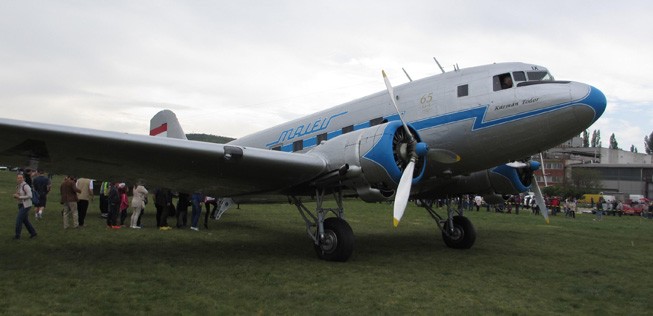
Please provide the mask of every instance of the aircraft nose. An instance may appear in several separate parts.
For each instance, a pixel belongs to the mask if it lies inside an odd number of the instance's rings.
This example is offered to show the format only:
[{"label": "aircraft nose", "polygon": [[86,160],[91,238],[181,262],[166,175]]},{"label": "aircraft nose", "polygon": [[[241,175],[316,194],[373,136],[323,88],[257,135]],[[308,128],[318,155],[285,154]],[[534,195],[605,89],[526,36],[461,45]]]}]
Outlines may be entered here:
[{"label": "aircraft nose", "polygon": [[592,122],[595,122],[604,112],[606,108],[607,102],[605,95],[598,89],[592,86],[588,86],[590,91],[589,91],[588,95],[580,102],[587,105],[594,110],[594,118]]}]

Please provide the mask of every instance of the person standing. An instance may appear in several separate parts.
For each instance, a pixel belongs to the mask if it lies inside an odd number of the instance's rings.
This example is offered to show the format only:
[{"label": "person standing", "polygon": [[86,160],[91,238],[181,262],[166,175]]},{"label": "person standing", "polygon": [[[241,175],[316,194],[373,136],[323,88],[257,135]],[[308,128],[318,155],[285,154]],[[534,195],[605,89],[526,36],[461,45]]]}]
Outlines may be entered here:
[{"label": "person standing", "polygon": [[111,183],[109,187],[109,193],[107,197],[107,225],[109,228],[118,229],[121,227],[117,225],[117,219],[120,203],[120,196],[118,188],[119,183]]},{"label": "person standing", "polygon": [[482,197],[478,195],[476,195],[474,199],[474,203],[476,207],[477,212],[479,211],[482,204]]},{"label": "person standing", "polygon": [[599,197],[599,200],[597,201],[596,208],[596,217],[594,220],[602,221],[603,210],[603,207],[605,202],[603,198],[604,197]]},{"label": "person standing", "polygon": [[16,218],[15,233],[14,239],[18,240],[21,237],[22,227],[24,225],[30,234],[30,238],[33,238],[37,236],[37,232],[29,221],[29,212],[32,206],[32,191],[29,185],[25,182],[25,178],[22,174],[18,174],[16,180],[17,184],[16,191],[13,196],[18,202],[18,213]]},{"label": "person standing", "polygon": [[[206,211],[204,221],[204,226],[207,230],[208,228],[208,220],[209,216],[213,216],[215,213],[217,209],[218,201],[217,199],[212,197],[206,196],[204,200],[205,208],[206,206]],[[213,211],[211,211],[211,205],[213,205]]]},{"label": "person standing", "polygon": [[187,219],[188,207],[190,204],[189,197],[187,193],[178,192],[178,199],[176,209],[176,228],[186,227],[187,223]]},{"label": "person standing", "polygon": [[125,183],[120,183],[118,186],[120,197],[120,227],[124,226],[124,223],[127,216],[127,210],[129,207],[129,202],[127,194],[128,188],[127,188]]},{"label": "person standing", "polygon": [[61,203],[63,206],[63,225],[64,229],[70,228],[69,217],[72,217],[72,227],[76,229],[79,225],[79,222],[77,204],[78,201],[77,194],[81,192],[75,185],[75,178],[72,176],[66,176],[63,182],[60,187],[61,199]]},{"label": "person standing", "polygon": [[202,209],[201,203],[202,205],[203,201],[203,195],[200,193],[196,192],[191,196],[192,208],[192,216],[191,229],[195,231],[199,231],[198,224]]},{"label": "person standing", "polygon": [[108,197],[111,187],[111,183],[106,181],[104,181],[101,185],[99,195],[100,195],[99,202],[99,206],[101,214],[101,217],[106,218],[108,215]]},{"label": "person standing", "polygon": [[141,212],[145,207],[145,202],[148,192],[144,186],[140,184],[133,188],[133,195],[131,203],[132,211],[131,219],[131,223],[130,228],[142,228],[139,224],[139,219]]},{"label": "person standing", "polygon": [[78,200],[78,212],[79,226],[84,227],[85,223],[85,219],[89,205],[89,201],[92,201],[93,197],[93,181],[87,178],[79,178],[77,181],[76,186],[81,192],[77,194]]},{"label": "person standing", "polygon": [[160,230],[171,230],[167,222],[167,218],[170,212],[170,208],[172,208],[172,194],[169,189],[163,188],[158,188],[155,193],[155,199],[156,215],[157,225]]},{"label": "person standing", "polygon": [[50,191],[51,187],[51,180],[43,174],[43,170],[39,169],[37,171],[37,176],[33,180],[33,188],[36,192],[39,198],[38,202],[34,204],[35,212],[35,217],[38,219],[42,219],[46,204],[47,200],[47,195]]}]

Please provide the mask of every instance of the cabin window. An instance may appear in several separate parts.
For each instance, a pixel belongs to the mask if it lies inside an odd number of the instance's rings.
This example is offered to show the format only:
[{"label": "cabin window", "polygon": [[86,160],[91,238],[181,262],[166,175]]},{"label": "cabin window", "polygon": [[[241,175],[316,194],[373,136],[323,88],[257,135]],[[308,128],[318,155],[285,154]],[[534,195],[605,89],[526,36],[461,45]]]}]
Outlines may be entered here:
[{"label": "cabin window", "polygon": [[318,145],[322,142],[327,140],[327,133],[321,133],[316,136],[316,144]]},{"label": "cabin window", "polygon": [[526,76],[524,72],[523,71],[519,71],[517,72],[513,72],[513,77],[516,83],[517,82],[526,81]]},{"label": "cabin window", "polygon": [[468,96],[468,85],[466,84],[457,87],[457,93],[458,97],[461,97]]},{"label": "cabin window", "polygon": [[276,146],[272,148],[272,150],[277,151],[281,151],[281,146],[279,145],[280,146]]},{"label": "cabin window", "polygon": [[293,152],[300,151],[303,149],[303,140],[300,140],[293,142]]},{"label": "cabin window", "polygon": [[354,129],[353,125],[348,125],[350,126],[343,127],[342,130],[342,134],[345,134],[353,131]]},{"label": "cabin window", "polygon": [[371,120],[370,121],[370,126],[373,126],[382,124],[384,121],[385,120],[381,117],[377,117],[379,118],[375,118]]},{"label": "cabin window", "polygon": [[497,75],[493,77],[493,87],[494,91],[497,91],[512,88],[513,86],[513,82],[510,73],[507,73],[503,74]]}]

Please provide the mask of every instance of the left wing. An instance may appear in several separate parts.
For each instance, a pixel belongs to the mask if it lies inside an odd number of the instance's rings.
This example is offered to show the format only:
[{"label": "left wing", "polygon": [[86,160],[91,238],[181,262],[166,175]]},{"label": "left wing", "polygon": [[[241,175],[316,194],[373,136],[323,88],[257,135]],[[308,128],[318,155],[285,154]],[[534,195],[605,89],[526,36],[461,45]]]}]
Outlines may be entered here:
[{"label": "left wing", "polygon": [[235,196],[268,192],[284,192],[313,179],[327,171],[327,165],[324,159],[316,155],[297,154],[260,149],[167,138],[137,135],[6,119],[0,119],[0,159],[3,163],[44,169],[53,173],[68,174],[112,181],[144,181],[147,186],[164,187],[187,192],[201,191],[216,196]]}]

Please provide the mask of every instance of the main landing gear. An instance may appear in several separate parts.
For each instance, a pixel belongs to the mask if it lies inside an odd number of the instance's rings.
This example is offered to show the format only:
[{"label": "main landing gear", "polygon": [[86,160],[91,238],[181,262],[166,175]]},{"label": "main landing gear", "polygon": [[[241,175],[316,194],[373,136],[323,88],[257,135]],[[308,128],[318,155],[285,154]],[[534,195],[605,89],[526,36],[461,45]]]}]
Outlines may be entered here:
[{"label": "main landing gear", "polygon": [[439,215],[433,208],[433,200],[419,200],[418,205],[425,208],[429,214],[435,221],[442,233],[443,241],[448,247],[456,249],[468,249],[472,247],[475,242],[476,236],[476,231],[470,220],[463,216],[463,210],[462,205],[459,204],[457,211],[450,205],[450,199],[447,199],[447,217],[446,219]]},{"label": "main landing gear", "polygon": [[[306,224],[306,229],[307,233],[314,243],[315,250],[319,258],[328,261],[338,261],[342,262],[347,261],[353,252],[354,244],[354,235],[350,225],[344,220],[344,211],[342,201],[342,193],[339,191],[333,193],[335,200],[337,204],[337,208],[324,208],[322,205],[324,198],[324,190],[316,190],[316,207],[315,212],[311,212],[303,203],[299,198],[292,196],[291,199],[299,211]],[[336,217],[325,218],[331,211]]]}]

